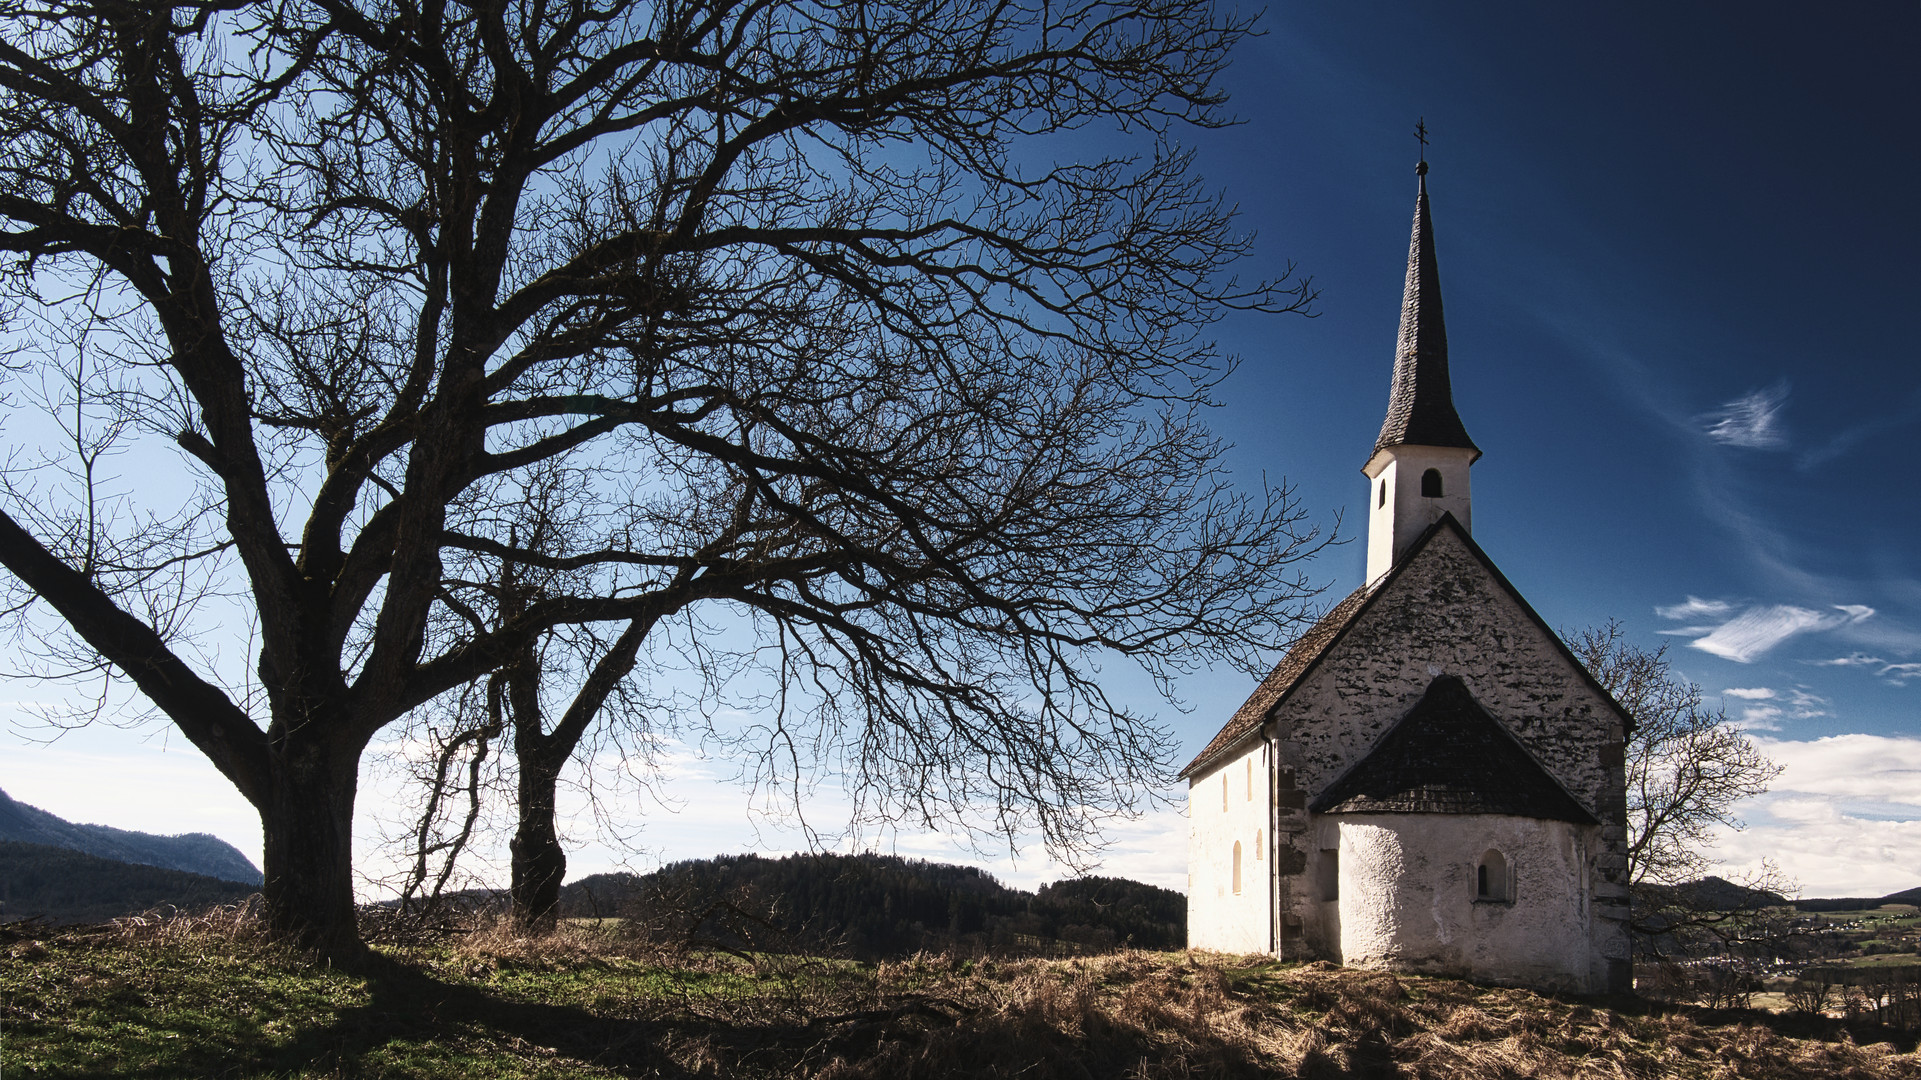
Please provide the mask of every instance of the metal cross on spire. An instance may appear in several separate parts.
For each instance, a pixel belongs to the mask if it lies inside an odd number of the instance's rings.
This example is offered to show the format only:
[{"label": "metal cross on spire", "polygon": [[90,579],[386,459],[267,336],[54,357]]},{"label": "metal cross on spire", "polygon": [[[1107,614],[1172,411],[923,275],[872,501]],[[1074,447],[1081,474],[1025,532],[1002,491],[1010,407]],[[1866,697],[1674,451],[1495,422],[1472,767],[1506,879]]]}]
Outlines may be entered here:
[{"label": "metal cross on spire", "polygon": [[1425,126],[1424,117],[1420,117],[1417,122],[1414,132],[1421,146],[1420,158],[1417,168],[1417,172],[1424,176],[1427,170],[1427,164],[1425,158],[1425,153],[1428,142],[1428,130]]}]

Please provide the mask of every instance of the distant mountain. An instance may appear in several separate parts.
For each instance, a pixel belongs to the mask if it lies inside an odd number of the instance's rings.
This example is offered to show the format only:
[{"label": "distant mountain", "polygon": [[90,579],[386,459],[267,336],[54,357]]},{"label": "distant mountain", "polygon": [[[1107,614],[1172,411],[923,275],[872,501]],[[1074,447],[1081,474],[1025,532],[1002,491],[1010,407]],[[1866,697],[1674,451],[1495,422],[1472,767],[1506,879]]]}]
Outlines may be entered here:
[{"label": "distant mountain", "polygon": [[872,854],[847,856],[826,854],[767,859],[752,854],[672,863],[649,875],[599,873],[564,886],[561,913],[569,917],[620,916],[642,932],[664,939],[707,941],[732,947],[814,951],[872,958],[945,950],[1003,953],[1099,952],[1127,944],[1150,949],[1183,948],[1186,934],[1186,898],[1177,892],[1118,878],[1093,877],[1056,882],[1032,893],[1009,887],[977,868]]},{"label": "distant mountain", "polygon": [[203,908],[244,898],[257,890],[255,885],[218,879],[183,871],[102,858],[63,847],[0,840],[0,922],[39,916],[58,923],[96,922],[169,904],[184,908]]},{"label": "distant mountain", "polygon": [[70,849],[111,860],[183,871],[225,881],[259,884],[264,880],[260,871],[237,848],[205,832],[163,836],[91,824],[75,824],[29,805],[14,800],[0,790],[0,840]]},{"label": "distant mountain", "polygon": [[1848,897],[1804,899],[1795,901],[1793,905],[1797,910],[1813,912],[1863,910],[1871,910],[1885,904],[1907,904],[1921,906],[1921,886],[1876,898]]}]

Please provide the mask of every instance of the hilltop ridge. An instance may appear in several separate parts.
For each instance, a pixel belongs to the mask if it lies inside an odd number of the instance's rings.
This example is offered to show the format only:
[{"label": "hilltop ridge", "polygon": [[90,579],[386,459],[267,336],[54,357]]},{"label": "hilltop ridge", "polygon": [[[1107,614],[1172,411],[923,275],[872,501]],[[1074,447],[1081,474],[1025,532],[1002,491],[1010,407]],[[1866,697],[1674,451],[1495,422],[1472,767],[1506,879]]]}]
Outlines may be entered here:
[{"label": "hilltop ridge", "polygon": [[0,840],[68,849],[110,860],[175,870],[226,881],[260,886],[264,875],[247,857],[226,841],[207,833],[159,835],[94,824],[77,824],[16,800],[0,790]]}]

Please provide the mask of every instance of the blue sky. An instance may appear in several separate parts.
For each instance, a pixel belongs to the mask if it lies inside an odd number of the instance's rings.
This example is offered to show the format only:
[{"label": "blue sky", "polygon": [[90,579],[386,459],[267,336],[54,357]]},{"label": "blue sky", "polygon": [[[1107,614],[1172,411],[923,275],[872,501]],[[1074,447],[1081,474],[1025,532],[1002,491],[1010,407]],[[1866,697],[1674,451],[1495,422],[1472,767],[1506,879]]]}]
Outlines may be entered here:
[{"label": "blue sky", "polygon": [[[1206,145],[1205,159],[1259,233],[1262,260],[1295,260],[1323,288],[1322,315],[1312,322],[1234,323],[1223,336],[1245,359],[1220,412],[1238,469],[1286,473],[1315,512],[1342,506],[1352,535],[1365,488],[1358,471],[1384,410],[1413,188],[1414,119],[1433,129],[1431,186],[1458,409],[1486,456],[1475,466],[1476,536],[1552,625],[1575,626],[1619,618],[1642,645],[1670,641],[1675,666],[1709,690],[1773,688],[1775,697],[1737,699],[1782,736],[1915,733],[1921,657],[1921,506],[1899,461],[1921,431],[1921,377],[1913,328],[1921,287],[1914,251],[1921,232],[1909,192],[1921,167],[1911,110],[1921,99],[1911,51],[1921,40],[1914,9],[1851,21],[1784,6],[1743,5],[1739,17],[1647,5],[1461,5],[1447,9],[1366,4],[1276,8],[1231,75],[1243,127]],[[1340,594],[1358,583],[1364,555],[1358,543],[1322,562]],[[1791,690],[1822,697],[1824,707],[1792,706]]]},{"label": "blue sky", "polygon": [[[1921,501],[1905,458],[1921,440],[1921,373],[1914,330],[1921,307],[1921,219],[1911,193],[1921,175],[1915,108],[1921,104],[1921,11],[1913,5],[1416,5],[1274,5],[1226,75],[1240,127],[1189,135],[1204,173],[1258,234],[1250,276],[1295,263],[1322,291],[1318,318],[1236,318],[1217,329],[1241,360],[1215,417],[1241,481],[1288,479],[1311,514],[1355,540],[1312,565],[1330,603],[1361,582],[1364,462],[1385,409],[1414,189],[1415,119],[1432,129],[1430,182],[1458,410],[1485,455],[1475,468],[1475,537],[1552,626],[1579,627],[1618,618],[1638,645],[1669,644],[1673,664],[1790,766],[1771,795],[1747,808],[1751,830],[1722,844],[1733,867],[1772,854],[1813,893],[1882,892],[1921,884]],[[125,827],[218,832],[258,859],[258,826],[235,794],[179,740],[158,732],[89,731],[44,748],[16,724],[0,764],[0,788],[61,815]],[[646,860],[799,846],[794,830],[750,817],[722,767],[688,756],[674,760],[653,797],[628,788],[615,803]],[[1107,870],[1180,886],[1186,833],[1177,806],[1118,829]],[[1252,680],[1216,673],[1182,685],[1191,713],[1166,714],[1191,753],[1244,697]],[[586,810],[576,806],[577,873],[619,862]],[[945,838],[907,834],[855,840],[929,857],[972,859]],[[1033,850],[990,860],[1002,876],[1028,884],[1060,873]],[[384,788],[368,778],[366,852]]]}]

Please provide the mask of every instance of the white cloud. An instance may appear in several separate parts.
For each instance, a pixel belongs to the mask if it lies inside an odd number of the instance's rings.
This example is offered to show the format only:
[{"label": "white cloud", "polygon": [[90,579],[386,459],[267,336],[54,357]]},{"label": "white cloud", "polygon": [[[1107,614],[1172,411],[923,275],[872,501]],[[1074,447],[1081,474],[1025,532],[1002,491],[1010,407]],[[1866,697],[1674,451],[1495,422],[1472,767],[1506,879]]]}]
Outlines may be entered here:
[{"label": "white cloud", "polygon": [[1845,657],[1813,662],[1818,666],[1835,666],[1839,667],[1856,666],[1871,666],[1882,665],[1887,662],[1878,657],[1872,657],[1858,652]]},{"label": "white cloud", "polygon": [[1726,445],[1756,449],[1774,448],[1785,445],[1786,439],[1779,426],[1778,417],[1788,395],[1788,384],[1782,382],[1767,388],[1754,390],[1726,404],[1719,409],[1698,418],[1706,424],[1704,432],[1711,439]]},{"label": "white cloud", "polygon": [[1877,668],[1876,675],[1887,679],[1896,686],[1905,686],[1909,679],[1921,678],[1921,662],[1894,662],[1857,652],[1849,656],[1813,662],[1816,666]]},{"label": "white cloud", "polygon": [[1731,602],[1723,600],[1704,600],[1690,594],[1682,604],[1655,607],[1656,614],[1665,619],[1673,620],[1696,619],[1705,617],[1718,618],[1731,614],[1737,606]]},{"label": "white cloud", "polygon": [[1771,688],[1728,688],[1722,691],[1723,695],[1730,696],[1746,700],[1768,700],[1775,697],[1775,692]]},{"label": "white cloud", "polygon": [[1879,896],[1921,885],[1921,738],[1850,734],[1805,741],[1754,738],[1756,745],[1785,769],[1768,794],[1744,803],[1740,811],[1750,826],[1745,832],[1723,832],[1716,848],[1726,870],[1752,870],[1767,858],[1800,883],[1805,896]]},{"label": "white cloud", "polygon": [[1827,699],[1799,688],[1786,691],[1786,699],[1793,712],[1793,716],[1798,719],[1806,719],[1830,715],[1823,707],[1830,703]]},{"label": "white cloud", "polygon": [[1921,678],[1921,663],[1914,662],[1889,664],[1878,674],[1889,679],[1899,685],[1905,685],[1907,679]]},{"label": "white cloud", "polygon": [[1784,712],[1781,708],[1771,705],[1747,706],[1743,711],[1740,725],[1743,729],[1753,731],[1778,731],[1782,729],[1781,718]]},{"label": "white cloud", "polygon": [[1689,646],[1737,662],[1748,663],[1793,636],[1808,632],[1830,630],[1864,620],[1874,614],[1874,609],[1860,605],[1836,605],[1829,612],[1789,605],[1772,605],[1752,607],[1717,627],[1710,633],[1691,642]]}]

